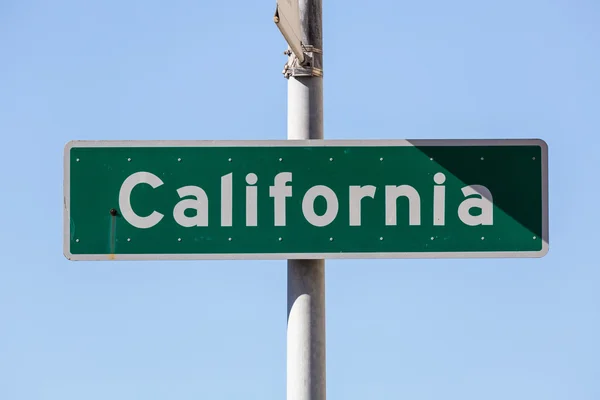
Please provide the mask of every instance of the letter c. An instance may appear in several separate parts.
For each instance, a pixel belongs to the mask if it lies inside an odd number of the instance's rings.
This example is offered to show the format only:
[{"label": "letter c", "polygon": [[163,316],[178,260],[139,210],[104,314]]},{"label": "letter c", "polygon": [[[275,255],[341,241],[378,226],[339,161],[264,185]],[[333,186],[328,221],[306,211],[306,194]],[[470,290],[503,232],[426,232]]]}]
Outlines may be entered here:
[{"label": "letter c", "polygon": [[152,214],[146,217],[142,217],[138,215],[133,211],[130,199],[131,193],[134,187],[142,183],[149,184],[152,188],[156,188],[162,185],[163,182],[160,178],[153,174],[148,172],[138,172],[129,176],[123,183],[119,192],[119,205],[121,213],[127,222],[136,228],[145,229],[153,227],[160,222],[164,215],[153,210]]}]

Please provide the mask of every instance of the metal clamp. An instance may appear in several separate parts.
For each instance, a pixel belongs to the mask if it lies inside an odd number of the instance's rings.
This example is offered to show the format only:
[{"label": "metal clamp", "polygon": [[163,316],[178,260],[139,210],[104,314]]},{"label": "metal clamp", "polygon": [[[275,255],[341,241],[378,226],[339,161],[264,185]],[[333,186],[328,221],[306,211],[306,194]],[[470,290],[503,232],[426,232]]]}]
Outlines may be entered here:
[{"label": "metal clamp", "polygon": [[300,63],[297,57],[289,48],[283,53],[288,56],[288,60],[282,72],[287,80],[291,76],[298,77],[302,76],[323,77],[323,69],[321,68],[323,51],[310,45],[302,45],[305,55],[304,63]]}]

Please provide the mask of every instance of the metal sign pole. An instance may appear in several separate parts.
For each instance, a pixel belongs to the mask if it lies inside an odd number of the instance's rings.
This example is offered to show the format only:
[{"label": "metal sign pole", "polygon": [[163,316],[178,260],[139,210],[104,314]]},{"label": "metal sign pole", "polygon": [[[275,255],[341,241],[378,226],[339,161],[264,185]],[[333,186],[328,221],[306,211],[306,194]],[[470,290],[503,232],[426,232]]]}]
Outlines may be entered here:
[{"label": "metal sign pole", "polygon": [[[325,283],[325,260],[317,260],[288,260],[288,282],[287,293],[288,315],[287,338],[287,400],[326,400]],[[294,53],[288,52],[289,60],[284,73],[288,79],[288,140],[323,139],[323,89],[322,66],[322,0],[299,0],[299,14],[301,26],[302,44],[305,52],[302,65]]]}]

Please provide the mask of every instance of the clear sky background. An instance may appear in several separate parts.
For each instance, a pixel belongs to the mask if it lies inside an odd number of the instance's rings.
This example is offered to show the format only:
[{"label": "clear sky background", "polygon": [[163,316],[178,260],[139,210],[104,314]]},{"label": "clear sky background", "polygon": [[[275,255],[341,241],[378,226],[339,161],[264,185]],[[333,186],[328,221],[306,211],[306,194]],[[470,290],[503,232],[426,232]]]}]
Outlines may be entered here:
[{"label": "clear sky background", "polygon": [[[276,1],[32,1],[0,0],[0,253],[0,400],[96,400],[281,399],[285,397],[286,361],[286,262],[282,261],[69,263],[62,254],[62,209],[63,147],[71,139],[286,139],[286,81],[282,74],[286,45],[272,20]],[[600,264],[598,260],[600,216],[598,197],[600,108],[600,3],[593,0],[422,1],[418,2],[324,0],[325,134],[329,139],[544,138],[550,149],[550,252],[545,258],[524,260],[340,260],[327,262],[327,378],[329,399],[494,400],[596,400],[600,398]]]}]

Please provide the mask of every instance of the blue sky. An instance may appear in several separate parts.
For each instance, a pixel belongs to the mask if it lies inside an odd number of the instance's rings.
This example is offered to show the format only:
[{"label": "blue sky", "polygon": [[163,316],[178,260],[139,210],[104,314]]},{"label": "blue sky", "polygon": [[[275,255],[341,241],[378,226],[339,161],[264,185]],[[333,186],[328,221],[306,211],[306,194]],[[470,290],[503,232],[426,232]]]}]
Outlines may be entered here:
[{"label": "blue sky", "polygon": [[[285,261],[245,261],[77,263],[67,261],[62,254],[62,161],[64,144],[73,139],[282,139],[286,137],[286,81],[281,74],[286,44],[272,21],[275,2],[102,1],[0,1],[0,162],[2,223],[0,236],[0,400],[279,399],[285,397],[286,267]],[[597,229],[600,223],[597,182],[600,117],[600,4],[591,0],[426,1],[420,2],[324,0],[325,137],[330,139],[543,138],[550,148],[550,252],[545,258],[522,260],[332,260],[327,262],[327,378],[329,399],[591,400],[600,398],[600,303]]]}]

